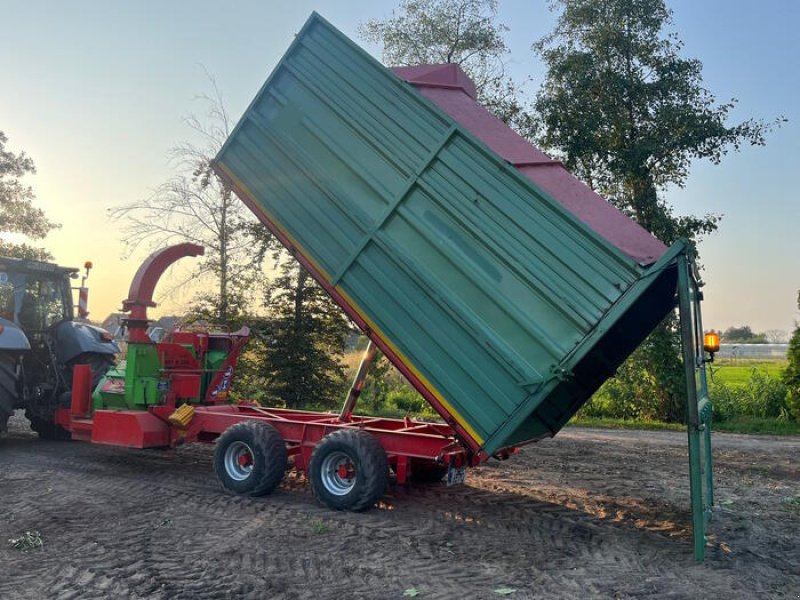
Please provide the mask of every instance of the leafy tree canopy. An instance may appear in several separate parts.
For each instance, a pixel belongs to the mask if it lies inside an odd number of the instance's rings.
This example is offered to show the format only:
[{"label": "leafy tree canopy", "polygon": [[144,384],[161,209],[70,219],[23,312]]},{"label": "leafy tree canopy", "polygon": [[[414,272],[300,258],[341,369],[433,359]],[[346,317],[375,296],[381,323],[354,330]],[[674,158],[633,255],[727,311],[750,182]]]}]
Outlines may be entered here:
[{"label": "leafy tree canopy", "polygon": [[[791,337],[787,354],[788,362],[787,366],[783,374],[783,379],[788,389],[786,401],[789,413],[795,420],[800,421],[800,324],[795,329]],[[800,310],[800,292],[799,290],[797,301],[798,310]]]},{"label": "leafy tree canopy", "polygon": [[531,128],[531,120],[519,100],[519,88],[505,72],[505,61],[509,51],[503,38],[508,26],[497,22],[497,0],[401,0],[392,17],[384,20],[370,20],[360,25],[360,34],[365,40],[382,45],[384,64],[391,66],[450,63],[458,64],[475,82],[479,100],[500,119],[525,133]]},{"label": "leafy tree canopy", "polygon": [[694,159],[708,159],[717,164],[730,149],[737,150],[744,145],[764,145],[766,133],[780,121],[769,123],[754,119],[731,125],[727,120],[737,100],[720,103],[703,84],[701,61],[681,56],[683,43],[670,30],[672,14],[663,0],[550,0],[553,8],[561,11],[554,31],[533,46],[548,67],[548,74],[534,105],[541,124],[542,144],[562,158],[569,169],[588,182],[648,230],[667,243],[712,232],[717,226],[717,216],[675,217],[670,206],[657,195],[659,190],[670,184],[684,186]]},{"label": "leafy tree canopy", "polygon": [[744,343],[759,344],[768,342],[767,335],[764,333],[757,333],[753,332],[750,326],[745,325],[740,327],[730,327],[721,334],[721,340],[727,343]]},{"label": "leafy tree canopy", "polygon": [[[33,161],[23,152],[16,154],[6,149],[7,136],[0,130],[0,235],[17,234],[29,239],[36,240],[44,239],[50,231],[58,226],[47,219],[45,213],[34,205],[35,196],[30,187],[23,184],[21,180],[25,175],[36,173]],[[52,255],[46,250],[34,247],[26,243],[16,243],[6,239],[0,239],[0,255],[40,260],[52,260]]]}]

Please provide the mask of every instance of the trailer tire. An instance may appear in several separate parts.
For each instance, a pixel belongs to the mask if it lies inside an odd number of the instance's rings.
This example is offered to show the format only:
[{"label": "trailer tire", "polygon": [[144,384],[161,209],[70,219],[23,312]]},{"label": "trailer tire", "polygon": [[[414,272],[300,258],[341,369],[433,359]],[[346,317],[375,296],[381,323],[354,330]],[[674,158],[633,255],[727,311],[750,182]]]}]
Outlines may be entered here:
[{"label": "trailer tire", "polygon": [[344,428],[333,432],[324,437],[314,450],[309,465],[309,478],[314,495],[323,503],[334,510],[362,511],[372,507],[383,494],[388,480],[389,464],[385,450],[374,436],[363,430]]},{"label": "trailer tire", "polygon": [[270,493],[279,485],[285,474],[288,463],[288,455],[285,443],[278,431],[270,424],[251,421],[244,421],[227,428],[217,440],[214,455],[214,469],[220,481],[225,488],[235,493],[253,496],[261,496]]}]

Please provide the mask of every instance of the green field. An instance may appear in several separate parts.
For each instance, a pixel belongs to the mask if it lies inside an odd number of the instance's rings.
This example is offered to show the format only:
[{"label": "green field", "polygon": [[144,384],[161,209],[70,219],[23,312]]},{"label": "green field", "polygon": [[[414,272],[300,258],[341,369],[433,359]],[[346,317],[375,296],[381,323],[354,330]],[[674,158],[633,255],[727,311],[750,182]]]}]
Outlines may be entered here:
[{"label": "green field", "polygon": [[729,386],[746,386],[750,380],[754,370],[767,375],[772,378],[780,379],[783,371],[787,363],[786,361],[749,361],[741,360],[734,361],[721,361],[711,364],[709,373],[711,377],[712,381],[722,383]]}]

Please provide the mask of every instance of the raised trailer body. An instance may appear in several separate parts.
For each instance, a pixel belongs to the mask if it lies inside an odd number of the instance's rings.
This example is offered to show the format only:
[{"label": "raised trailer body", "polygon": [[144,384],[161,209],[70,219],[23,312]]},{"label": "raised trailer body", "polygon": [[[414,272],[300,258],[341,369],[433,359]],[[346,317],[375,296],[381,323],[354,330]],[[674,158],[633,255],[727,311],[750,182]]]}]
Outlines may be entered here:
[{"label": "raised trailer body", "polygon": [[623,218],[624,229],[651,243],[634,258],[595,230],[478,139],[472,132],[315,15],[306,23],[217,156],[214,168],[273,232],[296,256],[476,453],[490,455],[502,448],[554,435],[675,305],[678,256],[687,249],[680,243],[669,250],[628,218]]},{"label": "raised trailer body", "polygon": [[[554,435],[676,305],[679,296],[686,301],[684,341],[689,385],[696,392],[690,435],[698,448],[702,425],[697,399],[706,401],[702,350],[697,343],[700,297],[685,243],[666,247],[521,138],[510,138],[499,122],[487,120],[458,71],[450,82],[425,73],[387,69],[315,13],[303,27],[216,157],[213,168],[450,425],[463,446],[481,461],[506,448]],[[693,482],[694,498],[700,498],[698,540],[710,505]],[[706,483],[710,483],[710,458],[705,461]]]}]

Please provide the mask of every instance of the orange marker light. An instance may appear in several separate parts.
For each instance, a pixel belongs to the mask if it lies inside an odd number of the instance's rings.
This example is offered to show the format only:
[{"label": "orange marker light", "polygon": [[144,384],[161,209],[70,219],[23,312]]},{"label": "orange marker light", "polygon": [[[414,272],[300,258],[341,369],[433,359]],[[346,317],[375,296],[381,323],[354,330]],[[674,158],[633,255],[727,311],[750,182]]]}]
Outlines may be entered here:
[{"label": "orange marker light", "polygon": [[90,269],[93,268],[93,264],[91,261],[87,261],[83,264],[86,269]]},{"label": "orange marker light", "polygon": [[704,339],[703,346],[705,351],[713,355],[715,353],[719,351],[720,347],[720,339],[719,334],[712,330],[704,335]]}]

